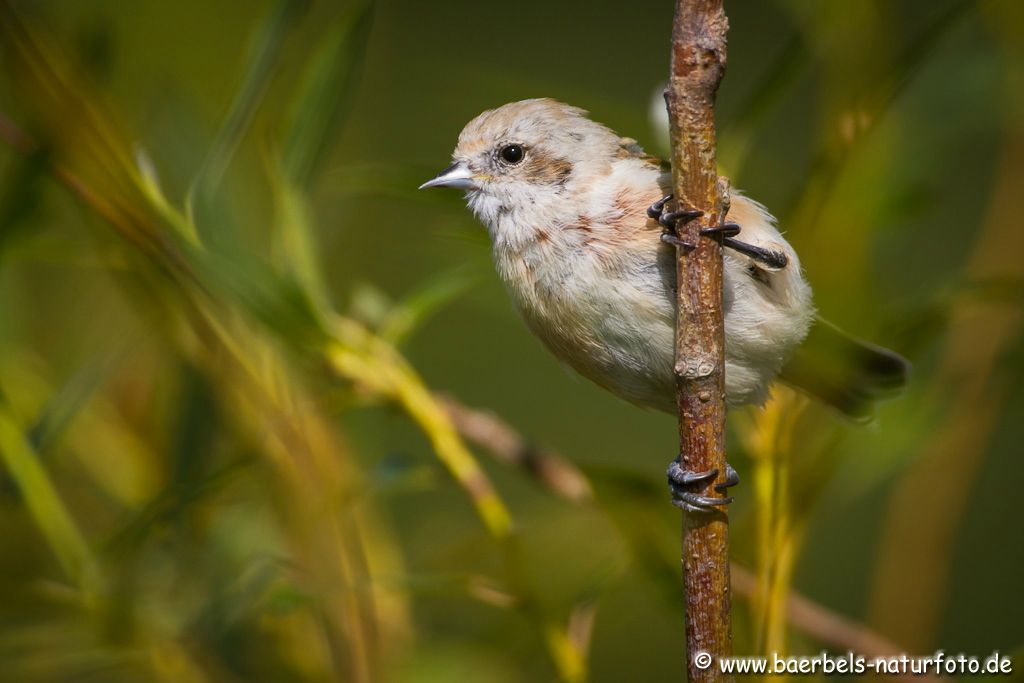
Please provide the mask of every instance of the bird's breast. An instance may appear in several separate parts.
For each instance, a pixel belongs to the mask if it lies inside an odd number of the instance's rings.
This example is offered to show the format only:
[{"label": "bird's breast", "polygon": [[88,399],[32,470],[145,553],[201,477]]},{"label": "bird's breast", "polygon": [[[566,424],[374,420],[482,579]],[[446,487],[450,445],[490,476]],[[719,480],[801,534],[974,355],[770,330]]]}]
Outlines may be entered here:
[{"label": "bird's breast", "polygon": [[[587,242],[586,230],[579,235],[551,234],[515,245],[495,241],[495,258],[498,269],[528,327],[555,356],[591,380],[634,403],[661,408],[667,397],[671,397],[673,317],[671,283],[663,270],[663,261],[646,250],[623,250],[610,253]],[[542,235],[554,230],[575,230],[564,227],[541,230]]]}]

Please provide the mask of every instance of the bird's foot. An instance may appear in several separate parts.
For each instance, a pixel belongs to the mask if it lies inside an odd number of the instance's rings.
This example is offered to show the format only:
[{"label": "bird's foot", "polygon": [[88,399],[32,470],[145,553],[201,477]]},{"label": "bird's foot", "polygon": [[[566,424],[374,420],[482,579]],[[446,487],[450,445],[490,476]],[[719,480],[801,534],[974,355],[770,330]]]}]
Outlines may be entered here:
[{"label": "bird's foot", "polygon": [[773,271],[781,270],[787,267],[788,263],[788,258],[786,254],[780,251],[768,249],[737,240],[728,236],[723,239],[723,245],[747,256],[761,264],[767,269]]},{"label": "bird's foot", "polygon": [[[714,469],[700,473],[684,469],[682,465],[682,457],[678,456],[669,466],[667,472],[668,483],[672,496],[672,504],[688,512],[705,513],[715,510],[715,506],[727,505],[733,501],[733,497],[719,497],[703,495],[693,488],[700,489],[718,476],[718,470]],[[725,480],[714,487],[715,491],[723,493],[730,487],[739,484],[739,477],[735,470],[727,462]]]},{"label": "bird's foot", "polygon": [[679,246],[689,250],[696,246],[679,238],[678,229],[680,222],[685,223],[703,216],[703,212],[695,209],[670,211],[665,210],[666,203],[673,199],[673,195],[669,194],[654,203],[648,208],[647,213],[650,218],[657,221],[662,227],[663,231],[661,237],[662,241],[673,246]]},{"label": "bird's foot", "polygon": [[[723,246],[743,254],[760,263],[770,270],[782,270],[788,265],[788,258],[784,252],[763,248],[733,238],[741,232],[741,226],[732,222],[702,229],[701,235],[706,236],[721,235]],[[696,246],[679,237],[678,228],[681,222],[685,223],[703,216],[703,211],[694,209],[671,211],[665,211],[666,204],[674,198],[670,193],[652,204],[647,211],[648,216],[657,221],[663,227],[662,241],[668,244],[691,250]]]},{"label": "bird's foot", "polygon": [[742,227],[737,224],[731,222],[729,223],[723,223],[717,226],[708,227],[701,230],[701,234],[705,236],[721,235],[725,238],[730,238],[740,233]]}]

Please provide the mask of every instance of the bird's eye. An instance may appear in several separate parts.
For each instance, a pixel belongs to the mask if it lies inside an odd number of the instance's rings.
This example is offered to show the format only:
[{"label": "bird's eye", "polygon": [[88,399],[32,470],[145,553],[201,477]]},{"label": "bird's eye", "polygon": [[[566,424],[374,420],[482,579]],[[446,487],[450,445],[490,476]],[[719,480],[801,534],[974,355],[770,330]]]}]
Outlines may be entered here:
[{"label": "bird's eye", "polygon": [[525,155],[525,151],[522,145],[516,144],[509,144],[502,148],[499,153],[502,160],[509,164],[517,164],[522,161]]}]

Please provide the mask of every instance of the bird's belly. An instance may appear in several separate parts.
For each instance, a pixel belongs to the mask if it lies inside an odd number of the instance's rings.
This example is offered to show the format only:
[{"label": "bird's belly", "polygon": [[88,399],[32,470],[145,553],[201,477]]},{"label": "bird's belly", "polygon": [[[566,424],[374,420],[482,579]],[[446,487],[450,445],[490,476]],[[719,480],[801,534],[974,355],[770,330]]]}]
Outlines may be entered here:
[{"label": "bird's belly", "polygon": [[577,270],[573,278],[560,280],[556,288],[539,281],[527,297],[517,297],[520,311],[528,325],[556,357],[590,380],[632,403],[669,412],[674,410],[674,381],[672,367],[674,348],[674,315],[671,299],[663,292],[659,282],[635,278],[610,278],[605,273],[602,281],[589,278]]},{"label": "bird's belly", "polygon": [[[545,292],[543,285],[533,286],[527,293],[512,287],[517,306],[528,326],[554,355],[583,376],[631,403],[670,413],[675,413],[674,342],[674,293],[652,278],[637,278],[633,272],[630,277],[582,287],[589,279],[562,279],[556,291]],[[726,369],[726,398],[730,405],[764,402],[768,386],[778,369],[750,354],[763,341],[740,311],[733,311],[731,277],[727,273],[725,285]]]}]

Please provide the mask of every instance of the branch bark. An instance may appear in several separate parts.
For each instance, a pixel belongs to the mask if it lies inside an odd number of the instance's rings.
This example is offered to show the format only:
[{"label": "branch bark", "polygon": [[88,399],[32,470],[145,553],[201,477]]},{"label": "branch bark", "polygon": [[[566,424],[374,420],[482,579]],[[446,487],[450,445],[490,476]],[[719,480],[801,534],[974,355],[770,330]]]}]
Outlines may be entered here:
[{"label": "branch bark", "polygon": [[[720,239],[700,236],[700,229],[720,224],[728,210],[728,185],[716,175],[714,106],[716,93],[725,70],[727,20],[720,0],[677,0],[673,26],[670,80],[666,95],[672,145],[673,188],[679,209],[703,210],[703,217],[681,226],[679,236],[692,247],[677,248],[677,312],[675,362],[680,448],[685,469],[693,471],[719,470],[718,484],[725,474],[724,326],[722,304],[722,248]],[[731,654],[730,592],[727,513],[718,510],[707,513],[683,513],[682,559],[685,590],[688,673],[690,681],[724,680],[717,672],[717,662],[706,668],[695,662],[697,653],[709,653],[714,659]],[[714,495],[712,486],[706,495]]]}]

